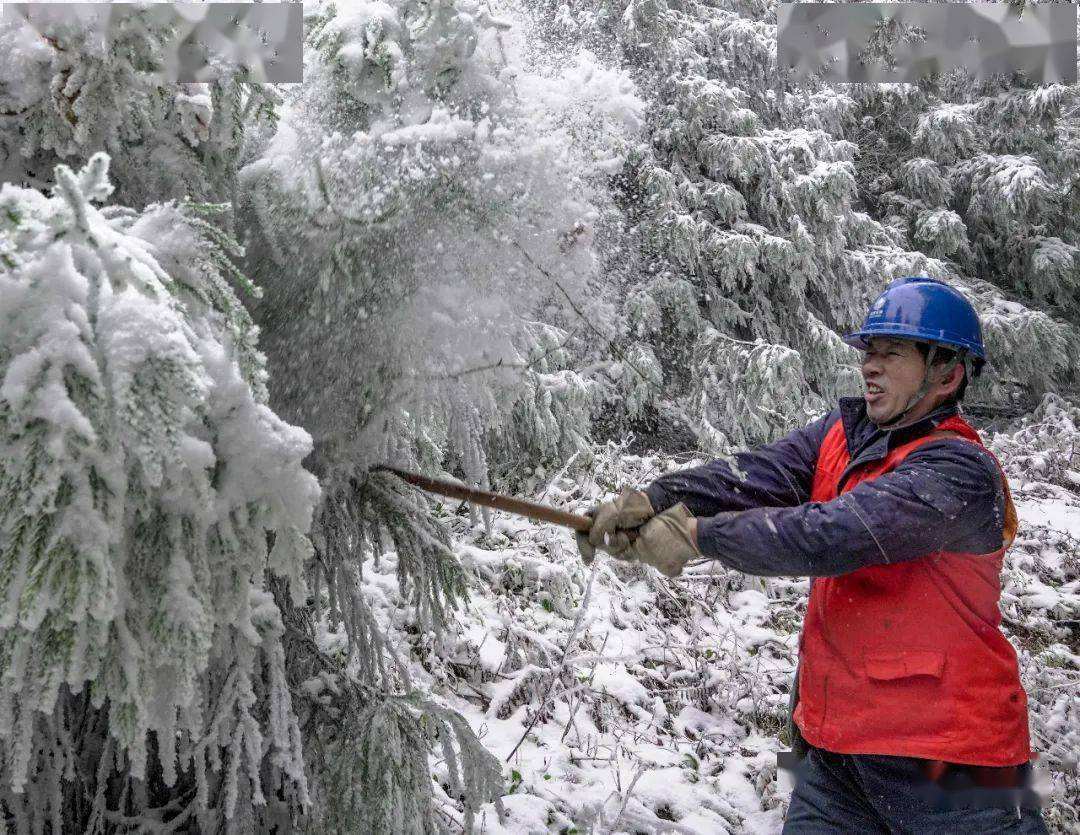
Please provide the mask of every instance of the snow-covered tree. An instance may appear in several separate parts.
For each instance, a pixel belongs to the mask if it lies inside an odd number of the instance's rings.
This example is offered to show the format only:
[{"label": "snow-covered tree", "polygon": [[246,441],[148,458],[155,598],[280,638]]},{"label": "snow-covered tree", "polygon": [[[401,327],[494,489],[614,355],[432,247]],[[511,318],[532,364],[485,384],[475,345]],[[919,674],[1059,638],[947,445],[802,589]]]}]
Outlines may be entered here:
[{"label": "snow-covered tree", "polygon": [[559,26],[609,33],[651,99],[649,126],[652,142],[630,158],[624,172],[622,201],[634,221],[629,237],[641,257],[620,275],[626,330],[616,348],[637,373],[621,374],[627,407],[648,400],[650,414],[631,414],[639,427],[686,424],[707,449],[771,439],[826,406],[837,394],[853,390],[855,354],[836,335],[858,317],[884,278],[921,269],[926,259],[897,249],[898,234],[856,210],[855,146],[843,138],[855,102],[831,91],[800,95],[775,93],[775,20],[769,7],[724,2],[659,3],[596,3],[595,8],[542,24],[557,38]]},{"label": "snow-covered tree", "polygon": [[229,818],[238,824],[301,811],[309,804],[301,741],[285,666],[282,618],[266,579],[278,575],[303,597],[303,565],[312,548],[306,536],[320,488],[300,463],[312,446],[307,433],[280,420],[266,405],[266,373],[250,318],[219,268],[222,255],[194,204],[158,203],[140,212],[91,204],[109,197],[108,156],[98,153],[77,173],[59,164],[52,196],[6,184],[0,192],[0,589],[0,805],[21,831],[112,831],[119,825],[171,821],[214,832]]},{"label": "snow-covered tree", "polygon": [[[1073,308],[1077,294],[1074,89],[1059,86],[1016,90],[1000,79],[976,85],[953,79],[922,84],[776,87],[775,3],[726,0],[593,2],[534,6],[536,25],[550,39],[607,43],[608,54],[625,62],[650,100],[648,127],[652,142],[627,162],[622,192],[630,241],[641,258],[612,260],[624,299],[621,358],[639,357],[639,373],[622,376],[624,414],[640,429],[687,423],[705,448],[772,439],[845,393],[857,392],[856,353],[839,342],[839,334],[859,324],[869,301],[894,277],[921,273],[950,280],[971,297],[984,317],[993,369],[972,391],[974,403],[1029,409],[1042,392],[1071,386],[1079,345]],[[800,363],[793,379],[780,372],[786,363],[756,361],[766,353]],[[644,380],[653,416],[636,412]]]},{"label": "snow-covered tree", "polygon": [[[283,416],[309,429],[315,442],[311,465],[326,489],[313,529],[312,635],[343,628],[348,644],[335,673],[348,683],[350,702],[333,692],[334,715],[350,717],[332,735],[312,742],[320,762],[322,827],[366,811],[373,830],[412,831],[431,822],[426,745],[417,744],[418,716],[456,736],[462,786],[450,792],[470,810],[501,784],[501,776],[472,735],[415,689],[377,619],[358,567],[368,556],[394,561],[412,626],[443,641],[465,591],[465,577],[444,529],[412,490],[370,467],[379,461],[450,474],[487,487],[490,474],[518,479],[523,467],[559,461],[583,446],[591,414],[591,385],[572,370],[564,345],[573,335],[572,312],[596,266],[591,244],[596,180],[617,163],[623,135],[635,127],[638,103],[623,75],[580,61],[553,78],[517,67],[506,23],[475,2],[367,4],[325,3],[306,8],[306,82],[286,98],[278,127],[240,173],[248,269],[266,293],[252,308],[271,367],[271,401]],[[370,762],[396,762],[386,795]]]},{"label": "snow-covered tree", "polygon": [[[498,452],[502,475],[517,475],[516,462],[551,462],[582,448],[592,407],[590,384],[572,372],[564,345],[575,333],[560,308],[574,305],[595,265],[591,252],[595,180],[619,164],[622,135],[635,128],[638,104],[625,77],[582,60],[559,75],[523,72],[507,59],[502,40],[508,25],[467,0],[460,2],[313,5],[307,11],[308,83],[293,89],[288,118],[275,128],[279,96],[272,85],[245,85],[236,77],[204,85],[164,83],[156,74],[171,27],[166,17],[137,11],[103,35],[78,17],[39,32],[5,16],[2,146],[6,179],[43,188],[56,161],[83,164],[96,150],[109,150],[116,198],[135,209],[107,209],[111,223],[143,223],[139,208],[170,197],[232,201],[202,218],[188,202],[179,207],[192,249],[156,253],[164,275],[198,267],[206,272],[205,304],[218,304],[233,331],[238,363],[257,398],[314,435],[309,465],[327,486],[314,509],[313,548],[294,530],[272,537],[283,581],[272,581],[289,684],[297,688],[307,774],[303,793],[283,796],[291,816],[316,829],[363,815],[374,830],[424,831],[434,825],[427,752],[440,745],[456,802],[473,809],[501,785],[501,774],[458,718],[418,692],[367,607],[358,565],[365,555],[389,548],[418,624],[442,634],[464,594],[463,576],[442,529],[412,492],[388,477],[364,473],[378,459],[450,470],[487,485],[489,448]],[[106,795],[98,807],[150,815],[180,808],[183,787],[173,793]],[[246,298],[259,322],[272,376],[268,380],[250,319],[223,279],[250,288],[238,264],[267,287],[265,302]],[[132,442],[149,461],[168,459],[172,432],[146,421],[145,436]],[[252,826],[250,802],[259,792],[241,787],[227,805]],[[339,627],[348,635],[347,652],[336,653],[320,638]],[[247,254],[231,237],[239,207],[248,238]],[[283,713],[257,694],[247,709]],[[4,249],[13,262],[25,257],[21,238]],[[128,765],[117,760],[114,779],[128,779]],[[223,808],[212,798],[202,824]]]},{"label": "snow-covered tree", "polygon": [[[349,650],[341,656],[318,642],[320,605],[306,606],[312,545],[307,536],[316,506],[321,507],[316,541],[322,553],[357,555],[364,520],[334,515],[341,505],[320,504],[320,487],[300,463],[313,449],[309,434],[282,421],[267,407],[266,364],[256,345],[257,330],[225,278],[221,242],[237,246],[205,217],[223,209],[203,204],[154,204],[143,211],[90,205],[109,196],[108,157],[101,153],[77,175],[58,165],[55,197],[6,184],[0,196],[4,220],[0,240],[1,371],[0,580],[4,607],[0,627],[1,812],[19,827],[98,831],[161,824],[201,831],[338,828],[364,822],[371,831],[429,831],[435,826],[427,752],[437,746],[450,767],[450,789],[469,813],[502,789],[501,772],[459,716],[419,694],[362,602],[357,559],[336,564],[331,576],[315,571],[315,601],[329,584],[332,627],[344,620]],[[369,525],[386,530],[396,546],[400,579],[417,584],[420,621],[440,631],[465,588],[445,534],[394,480],[372,478],[364,486]]]},{"label": "snow-covered tree", "polygon": [[235,174],[243,156],[245,136],[272,125],[279,97],[273,85],[245,83],[235,71],[208,83],[173,83],[161,75],[182,19],[175,11],[162,6],[152,9],[126,7],[122,13],[102,13],[93,7],[66,15],[36,16],[32,26],[12,7],[0,22],[0,171],[3,181],[44,189],[51,183],[53,167],[60,161],[79,169],[97,151],[109,152],[111,177],[120,204],[139,208],[151,202],[188,197],[202,201],[235,201]]},{"label": "snow-covered tree", "polygon": [[[606,97],[623,80],[616,74],[581,65],[554,79],[528,73],[506,63],[492,43],[508,25],[467,2],[420,4],[402,2],[382,8],[328,4],[309,10],[306,79],[271,141],[242,173],[254,233],[249,259],[253,273],[269,291],[255,311],[278,383],[273,394],[284,413],[312,430],[324,458],[347,471],[383,455],[382,440],[394,431],[391,404],[446,438],[445,452],[486,469],[479,431],[502,424],[511,438],[581,415],[575,386],[531,374],[530,407],[548,410],[543,418],[498,400],[541,360],[551,374],[560,344],[580,322],[558,326],[559,308],[580,298],[584,282],[595,268],[591,245],[595,167],[617,164],[620,125],[636,119],[633,96]],[[571,97],[562,89],[573,82],[584,88]],[[512,427],[515,413],[528,424]],[[478,478],[472,466],[462,474]]]},{"label": "snow-covered tree", "polygon": [[1019,398],[1030,408],[1043,392],[1071,386],[1080,355],[1080,310],[1080,228],[1077,224],[1076,115],[1078,104],[1075,88],[1059,85],[1024,87],[1016,79],[998,78],[977,82],[960,72],[914,85],[857,85],[858,127],[851,135],[861,149],[857,174],[862,194],[872,214],[888,218],[916,248],[940,261],[981,310],[991,355],[991,369],[985,384],[972,390],[976,400],[999,407]]}]

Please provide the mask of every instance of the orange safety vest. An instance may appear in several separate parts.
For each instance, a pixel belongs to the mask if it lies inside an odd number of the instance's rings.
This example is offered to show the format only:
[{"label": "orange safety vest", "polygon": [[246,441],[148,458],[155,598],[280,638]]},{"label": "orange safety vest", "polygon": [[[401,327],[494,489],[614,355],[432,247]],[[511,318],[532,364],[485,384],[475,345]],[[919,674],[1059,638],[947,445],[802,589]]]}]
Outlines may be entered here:
[{"label": "orange safety vest", "polygon": [[[905,562],[868,566],[840,576],[814,578],[800,642],[799,698],[793,719],[809,744],[837,753],[897,755],[983,766],[1014,766],[1030,760],[1027,695],[1020,682],[1016,652],[1000,630],[1000,575],[1004,553],[1015,537],[1018,519],[1003,472],[1006,512],[1002,548],[984,555],[940,550]],[[892,449],[884,459],[855,469],[839,491],[837,487],[851,458],[841,420],[828,431],[818,454],[810,501],[831,501],[861,483],[893,470],[913,449],[940,437],[958,436],[983,446],[978,433],[957,415],[940,423],[935,431]]]}]

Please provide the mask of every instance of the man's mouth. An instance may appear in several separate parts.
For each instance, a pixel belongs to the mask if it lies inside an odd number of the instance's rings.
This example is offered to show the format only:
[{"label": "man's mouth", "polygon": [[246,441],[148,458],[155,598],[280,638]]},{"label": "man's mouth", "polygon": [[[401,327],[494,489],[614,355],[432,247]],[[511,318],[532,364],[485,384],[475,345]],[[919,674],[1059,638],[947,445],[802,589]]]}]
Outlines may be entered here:
[{"label": "man's mouth", "polygon": [[865,398],[867,402],[873,402],[879,399],[885,394],[884,388],[877,384],[873,383],[866,383],[866,393]]}]

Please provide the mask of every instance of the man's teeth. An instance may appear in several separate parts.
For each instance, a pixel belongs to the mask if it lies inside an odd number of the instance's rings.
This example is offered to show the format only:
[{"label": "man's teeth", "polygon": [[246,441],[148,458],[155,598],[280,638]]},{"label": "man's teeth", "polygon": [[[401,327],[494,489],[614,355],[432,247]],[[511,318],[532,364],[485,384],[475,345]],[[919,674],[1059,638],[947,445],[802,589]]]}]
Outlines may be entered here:
[{"label": "man's teeth", "polygon": [[884,391],[882,387],[874,384],[867,384],[867,391],[870,393],[880,393]]}]

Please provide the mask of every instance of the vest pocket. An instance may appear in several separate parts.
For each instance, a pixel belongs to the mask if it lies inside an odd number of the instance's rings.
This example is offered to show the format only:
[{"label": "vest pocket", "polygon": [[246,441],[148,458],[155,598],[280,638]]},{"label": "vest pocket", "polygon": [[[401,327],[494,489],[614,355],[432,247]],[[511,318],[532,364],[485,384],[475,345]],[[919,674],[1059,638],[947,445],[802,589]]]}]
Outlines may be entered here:
[{"label": "vest pocket", "polygon": [[907,651],[867,655],[864,658],[865,670],[868,678],[876,680],[892,680],[918,676],[928,676],[941,679],[945,661],[945,654],[939,651],[927,650],[909,650]]},{"label": "vest pocket", "polygon": [[875,744],[893,747],[900,751],[912,752],[911,746],[939,746],[952,741],[958,724],[957,709],[945,677],[946,653],[938,650],[911,649],[888,652],[869,652],[863,655],[864,677],[860,694],[867,700],[862,713],[865,734],[874,738]]}]

